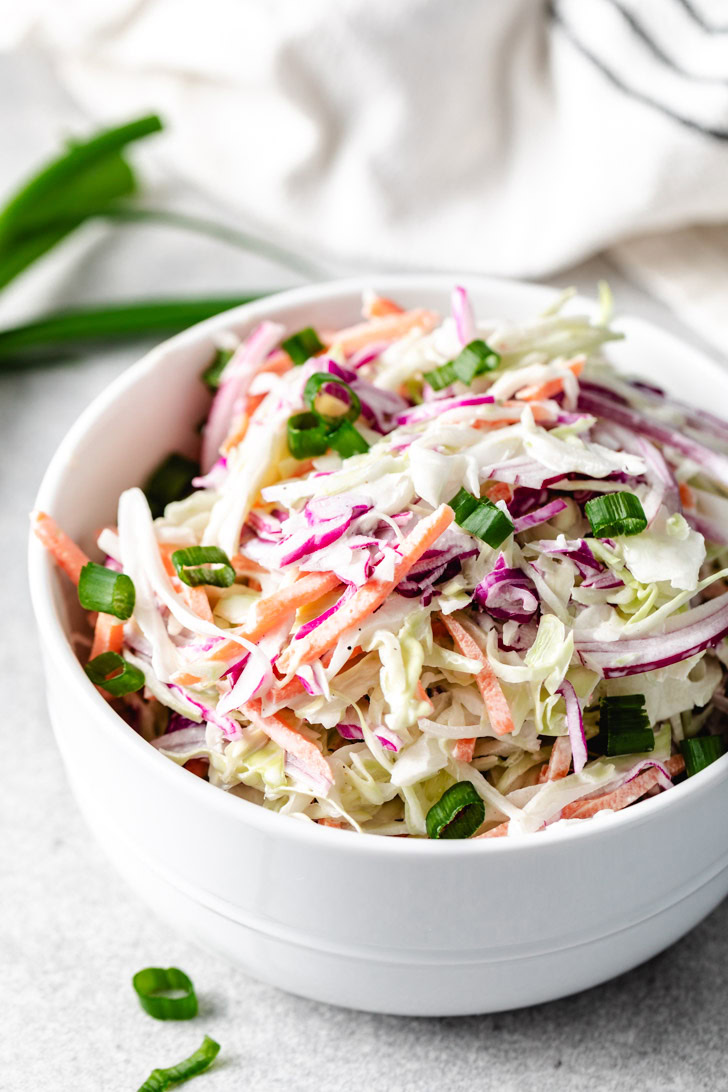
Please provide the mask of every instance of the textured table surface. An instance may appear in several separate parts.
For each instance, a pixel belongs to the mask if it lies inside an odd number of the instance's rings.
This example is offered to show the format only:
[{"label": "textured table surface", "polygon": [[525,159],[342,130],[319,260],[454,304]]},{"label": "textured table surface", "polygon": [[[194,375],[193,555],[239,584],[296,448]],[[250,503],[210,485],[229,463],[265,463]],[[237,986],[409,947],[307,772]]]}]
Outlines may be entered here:
[{"label": "textured table surface", "polygon": [[[0,434],[4,443],[0,476],[0,540],[4,545],[0,658],[3,710],[0,726],[4,773],[0,812],[0,1088],[9,1092],[132,1092],[155,1066],[172,1064],[193,1050],[207,1031],[223,1045],[216,1068],[189,1087],[201,1090],[290,1090],[294,1092],[472,1092],[477,1089],[517,1092],[712,1090],[728,1088],[726,1036],[728,1032],[728,906],[724,904],[674,948],[619,979],[581,995],[526,1010],[479,1017],[419,1020],[347,1012],[289,996],[253,981],[218,956],[206,954],[156,921],[108,865],[76,811],[49,728],[33,622],[29,610],[24,556],[28,511],[45,465],[62,435],[83,407],[138,354],[124,350],[58,367],[0,376]],[[10,304],[20,310],[94,298],[180,290],[231,291],[276,282],[272,271],[226,249],[128,228],[121,234],[90,233],[19,289]],[[132,972],[148,964],[181,965],[196,982],[202,1010],[194,1024],[158,1024],[140,1011],[130,986]],[[0,140],[12,155],[0,165],[0,192],[52,138],[42,110],[51,89],[0,66],[0,87],[27,85],[29,125],[21,126],[8,115],[0,118]],[[681,332],[680,322],[597,260],[557,278],[590,290],[599,276],[608,275],[621,307]]]}]

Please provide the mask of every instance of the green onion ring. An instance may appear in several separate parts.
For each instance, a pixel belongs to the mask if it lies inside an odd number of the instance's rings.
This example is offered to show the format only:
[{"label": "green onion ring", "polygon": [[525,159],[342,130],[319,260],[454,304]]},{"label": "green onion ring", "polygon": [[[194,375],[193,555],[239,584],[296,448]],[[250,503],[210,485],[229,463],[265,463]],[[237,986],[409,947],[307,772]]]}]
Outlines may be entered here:
[{"label": "green onion ring", "polygon": [[[303,401],[307,408],[312,411],[319,412],[319,416],[329,424],[337,424],[344,420],[355,421],[361,413],[361,404],[359,398],[350,385],[337,377],[325,372],[316,372],[307,380],[303,393]],[[342,415],[327,415],[316,410],[315,401],[322,388],[330,385],[341,387],[346,394],[347,398],[340,400],[348,402],[348,410]]]},{"label": "green onion ring", "polygon": [[[132,980],[133,987],[137,994],[141,1006],[150,1016],[160,1020],[184,1020],[196,1017],[198,1010],[198,1003],[193,984],[189,977],[178,968],[147,967],[135,974]],[[167,996],[172,991],[182,994],[179,996]]]},{"label": "green onion ring", "polygon": [[229,587],[235,581],[235,572],[226,553],[217,547],[211,546],[194,546],[173,551],[171,559],[179,579],[188,586],[195,587],[205,585],[212,585],[218,587]]},{"label": "green onion ring", "polygon": [[463,781],[452,785],[429,810],[426,817],[426,828],[428,837],[432,839],[459,839],[471,837],[482,824],[485,817],[485,805],[470,781]]},{"label": "green onion ring", "polygon": [[[85,672],[93,684],[101,688],[114,697],[119,697],[138,690],[145,684],[145,678],[143,672],[138,668],[127,661],[116,652],[108,651],[97,656],[84,666]],[[122,669],[120,674],[115,674],[110,678],[113,672],[117,672]]]},{"label": "green onion ring", "polygon": [[220,1045],[214,1040],[209,1037],[205,1036],[201,1045],[196,1052],[186,1059],[168,1068],[154,1070],[137,1092],[164,1092],[173,1085],[177,1085],[188,1080],[205,1071],[212,1063],[220,1051]]},{"label": "green onion ring", "polygon": [[81,605],[86,610],[97,611],[112,615],[122,620],[128,620],[133,613],[135,602],[135,586],[128,575],[116,572],[103,566],[89,561],[81,570],[78,587],[78,598]]}]

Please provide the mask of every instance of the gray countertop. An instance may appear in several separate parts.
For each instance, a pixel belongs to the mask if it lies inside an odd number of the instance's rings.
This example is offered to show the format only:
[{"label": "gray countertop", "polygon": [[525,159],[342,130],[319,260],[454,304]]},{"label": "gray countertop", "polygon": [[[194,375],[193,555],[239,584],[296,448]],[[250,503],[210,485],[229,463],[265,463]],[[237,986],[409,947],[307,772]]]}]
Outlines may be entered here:
[{"label": "gray countertop", "polygon": [[[646,1092],[728,1088],[725,1041],[728,1030],[728,906],[724,904],[680,943],[640,968],[585,994],[526,1010],[469,1018],[419,1019],[378,1016],[339,1010],[288,995],[253,981],[217,955],[208,954],[159,923],[109,866],[75,807],[49,727],[35,631],[29,608],[24,556],[28,511],[45,465],[60,438],[83,407],[139,353],[125,350],[101,353],[69,365],[0,375],[0,433],[2,440],[0,539],[4,544],[0,664],[4,713],[0,726],[5,774],[0,800],[0,1088],[13,1092],[121,1092],[137,1088],[155,1065],[170,1065],[195,1049],[206,1031],[223,1045],[218,1064],[190,1088],[205,1090],[256,1090],[406,1092],[494,1090],[509,1092],[637,1089]],[[38,308],[93,298],[183,290],[234,291],[257,284],[280,283],[271,269],[221,247],[130,228],[115,233],[91,232],[24,286],[11,305]],[[149,964],[182,966],[194,979],[201,1002],[201,1016],[191,1024],[158,1024],[140,1011],[130,985],[131,974]],[[637,313],[684,333],[675,317],[597,260],[557,278],[589,290],[607,272],[621,310]],[[43,125],[31,127],[31,140],[10,118],[1,120],[0,140],[12,142],[13,169],[2,163],[0,192],[49,140]],[[46,92],[35,87],[37,111]]]}]

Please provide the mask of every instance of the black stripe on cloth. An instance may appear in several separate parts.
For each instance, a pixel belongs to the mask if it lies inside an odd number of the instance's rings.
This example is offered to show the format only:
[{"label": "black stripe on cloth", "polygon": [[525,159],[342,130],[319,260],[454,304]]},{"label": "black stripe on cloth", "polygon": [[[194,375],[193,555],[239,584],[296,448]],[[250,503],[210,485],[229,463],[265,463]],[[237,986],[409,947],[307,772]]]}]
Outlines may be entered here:
[{"label": "black stripe on cloth", "polygon": [[[681,76],[695,82],[712,84],[728,84],[728,77],[714,77],[693,73],[683,68],[668,55],[664,51],[660,45],[652,39],[642,23],[618,0],[608,0],[619,13],[634,33],[647,47],[659,61]],[[681,4],[684,0],[678,0]]]},{"label": "black stripe on cloth", "polygon": [[706,21],[703,16],[693,5],[689,0],[675,0],[706,33],[711,34],[724,34],[728,33],[728,25],[723,26],[712,24]]},{"label": "black stripe on cloth", "polygon": [[705,126],[690,118],[675,112],[650,96],[630,87],[607,65],[590,50],[577,36],[556,8],[554,0],[548,0],[547,10],[552,20],[561,30],[577,51],[594,65],[612,85],[633,99],[656,110],[682,126],[709,137],[723,141],[728,140],[728,130]]}]

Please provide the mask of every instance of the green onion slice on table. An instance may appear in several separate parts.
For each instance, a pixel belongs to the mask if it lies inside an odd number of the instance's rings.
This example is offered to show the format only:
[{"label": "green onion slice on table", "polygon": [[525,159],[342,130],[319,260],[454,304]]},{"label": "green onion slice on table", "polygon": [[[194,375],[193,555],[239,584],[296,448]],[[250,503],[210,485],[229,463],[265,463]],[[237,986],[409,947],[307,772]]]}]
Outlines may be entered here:
[{"label": "green onion slice on table", "polygon": [[184,1020],[196,1017],[198,1010],[198,1003],[193,984],[189,977],[178,968],[147,967],[133,975],[132,983],[142,1008],[155,1019],[166,1020]]},{"label": "green onion slice on table", "polygon": [[220,1045],[214,1040],[209,1037],[205,1036],[201,1045],[190,1057],[168,1068],[154,1070],[137,1092],[164,1092],[172,1086],[176,1086],[194,1077],[208,1069],[220,1051]]}]

